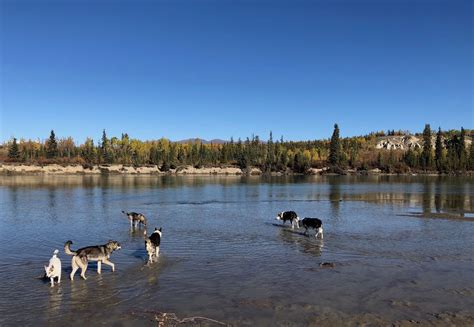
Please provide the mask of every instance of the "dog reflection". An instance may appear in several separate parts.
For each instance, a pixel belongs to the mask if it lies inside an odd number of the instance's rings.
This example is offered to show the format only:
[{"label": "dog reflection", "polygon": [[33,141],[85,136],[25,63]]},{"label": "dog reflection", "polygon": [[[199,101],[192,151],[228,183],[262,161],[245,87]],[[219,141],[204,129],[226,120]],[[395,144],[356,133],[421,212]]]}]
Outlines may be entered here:
[{"label": "dog reflection", "polygon": [[321,256],[324,243],[322,239],[316,240],[312,237],[310,237],[306,234],[302,232],[298,231],[289,230],[287,229],[281,228],[279,232],[279,238],[283,240],[284,242],[289,243],[294,245],[303,252],[315,256]]}]

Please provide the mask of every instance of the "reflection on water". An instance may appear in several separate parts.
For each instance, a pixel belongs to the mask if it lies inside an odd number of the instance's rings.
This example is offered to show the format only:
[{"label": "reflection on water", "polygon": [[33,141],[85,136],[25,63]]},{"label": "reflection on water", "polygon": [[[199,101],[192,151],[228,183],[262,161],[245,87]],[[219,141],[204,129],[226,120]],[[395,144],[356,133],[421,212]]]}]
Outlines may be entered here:
[{"label": "reflection on water", "polygon": [[299,252],[300,251],[320,258],[324,244],[323,240],[319,239],[316,239],[313,235],[307,234],[298,230],[292,230],[286,227],[280,227],[280,231],[278,235],[282,241],[286,242],[298,248]]},{"label": "reflection on water", "polygon": [[[471,178],[394,176],[296,176],[270,177],[218,176],[112,176],[1,176],[0,181],[0,278],[9,283],[0,283],[0,325],[81,325],[86,321],[92,324],[142,325],[150,322],[137,317],[136,312],[174,312],[181,316],[199,315],[239,324],[256,325],[306,323],[322,310],[327,313],[340,312],[351,314],[374,312],[391,320],[407,317],[423,319],[423,313],[474,308],[474,299],[461,294],[474,294],[469,277],[474,273],[472,239],[474,225],[470,220],[446,220],[440,213],[463,213],[472,218],[474,198]],[[68,281],[71,257],[62,252],[64,241],[72,239],[75,248],[104,243],[111,238],[122,243],[122,250],[112,254],[111,259],[116,265],[115,273],[106,267],[98,276],[96,264],[90,264],[87,272],[88,280]],[[144,212],[149,221],[148,234],[155,227],[164,227],[159,262],[147,266],[143,227],[131,228],[121,210]],[[324,241],[275,223],[276,212],[294,209],[300,217],[320,217],[324,225]],[[63,267],[62,285],[50,289],[48,283],[37,279],[54,248],[59,248]],[[395,309],[389,304],[408,301],[413,304]],[[442,219],[423,219],[436,211]],[[334,268],[320,268],[321,262],[334,263]],[[419,211],[419,219],[401,215]]]},{"label": "reflection on water", "polygon": [[[415,207],[420,206],[423,212],[474,212],[474,201],[472,195],[472,177],[464,177],[460,178],[433,176],[287,176],[277,177],[217,176],[151,176],[115,175],[81,176],[43,175],[39,176],[3,176],[0,180],[0,187],[8,187],[11,205],[17,204],[17,189],[26,188],[48,189],[50,207],[54,207],[54,198],[58,189],[62,192],[66,189],[99,189],[101,197],[106,197],[108,189],[129,191],[133,190],[142,191],[149,189],[158,189],[207,187],[212,184],[227,187],[242,185],[268,185],[270,192],[269,202],[291,194],[275,194],[272,189],[274,185],[298,183],[313,185],[301,199],[292,198],[291,201],[314,201],[329,200],[335,213],[339,209],[341,201],[365,201]],[[188,204],[188,200],[184,199],[177,204]],[[195,203],[207,204],[215,200],[204,202],[200,200]]]}]

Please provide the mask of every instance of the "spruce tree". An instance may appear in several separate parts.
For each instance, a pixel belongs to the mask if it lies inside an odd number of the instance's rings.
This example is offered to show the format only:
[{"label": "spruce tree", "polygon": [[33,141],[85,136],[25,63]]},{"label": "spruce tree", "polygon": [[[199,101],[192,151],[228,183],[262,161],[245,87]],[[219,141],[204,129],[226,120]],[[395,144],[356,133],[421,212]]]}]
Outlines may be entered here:
[{"label": "spruce tree", "polygon": [[111,151],[110,142],[108,138],[107,137],[105,129],[103,130],[101,146],[100,151],[101,158],[104,163],[111,164],[113,160]]},{"label": "spruce tree", "polygon": [[334,125],[334,130],[331,138],[330,145],[329,163],[332,165],[338,165],[340,161],[340,145],[339,132],[339,128],[337,124]]},{"label": "spruce tree", "polygon": [[95,159],[95,149],[93,140],[91,138],[87,138],[82,148],[82,156],[88,165],[92,165],[94,163]]},{"label": "spruce tree", "polygon": [[58,156],[58,147],[57,142],[55,138],[55,135],[54,130],[51,130],[50,136],[47,142],[46,147],[46,157],[49,159],[54,158]]},{"label": "spruce tree", "polygon": [[423,149],[421,157],[421,161],[423,169],[430,169],[432,165],[432,152],[431,133],[431,129],[429,124],[426,124],[423,133]]},{"label": "spruce tree", "polygon": [[[469,159],[469,163],[468,168],[469,166],[469,170],[474,171],[474,141],[472,141],[471,140],[470,150]],[[472,138],[470,139],[472,140]]]},{"label": "spruce tree", "polygon": [[460,137],[458,150],[459,164],[461,170],[465,170],[467,165],[467,156],[465,142],[465,130],[462,126],[461,128],[461,132]]},{"label": "spruce tree", "polygon": [[438,171],[442,171],[444,166],[443,149],[441,128],[439,128],[436,139],[435,148],[435,163],[438,170]]},{"label": "spruce tree", "polygon": [[14,161],[18,161],[20,156],[20,153],[16,138],[13,138],[13,140],[9,147],[8,152],[8,158]]}]

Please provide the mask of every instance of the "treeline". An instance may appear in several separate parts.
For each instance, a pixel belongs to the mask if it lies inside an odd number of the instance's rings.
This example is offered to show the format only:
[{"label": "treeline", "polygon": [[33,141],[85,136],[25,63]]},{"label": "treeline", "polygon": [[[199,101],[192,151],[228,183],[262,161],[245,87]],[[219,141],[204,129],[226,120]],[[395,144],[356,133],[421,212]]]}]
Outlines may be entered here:
[{"label": "treeline", "polygon": [[335,172],[343,172],[348,169],[367,170],[376,168],[389,173],[402,173],[423,171],[460,172],[474,169],[474,150],[472,145],[467,149],[466,142],[467,130],[443,132],[439,128],[435,144],[433,146],[430,126],[426,125],[423,134],[423,148],[400,150],[387,150],[374,148],[380,135],[404,135],[402,131],[377,132],[357,137],[340,138],[338,125],[336,123],[331,139],[297,142],[273,139],[272,132],[266,141],[262,141],[258,136],[235,141],[231,140],[222,144],[205,144],[198,140],[185,143],[173,142],[165,138],[151,141],[143,141],[131,138],[125,133],[118,137],[109,138],[104,130],[99,142],[95,143],[92,138],[87,138],[83,144],[77,145],[71,137],[57,139],[53,130],[46,142],[27,141],[23,140],[19,142],[14,138],[0,150],[0,160],[4,162],[19,162],[31,164],[80,164],[86,166],[101,164],[121,164],[138,166],[149,165],[157,165],[164,171],[186,165],[191,165],[198,168],[204,166],[238,166],[242,168],[257,167],[265,172],[284,171],[290,170],[299,173],[305,173],[310,168],[320,168],[328,166]]}]

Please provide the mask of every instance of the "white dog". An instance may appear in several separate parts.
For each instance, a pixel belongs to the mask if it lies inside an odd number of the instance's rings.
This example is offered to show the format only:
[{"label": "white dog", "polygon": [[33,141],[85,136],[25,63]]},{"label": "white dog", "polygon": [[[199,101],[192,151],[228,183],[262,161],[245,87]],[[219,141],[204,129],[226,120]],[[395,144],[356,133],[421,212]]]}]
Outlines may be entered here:
[{"label": "white dog", "polygon": [[61,281],[61,260],[56,256],[59,252],[59,250],[55,249],[53,255],[50,260],[48,266],[44,266],[45,272],[47,277],[50,278],[51,286],[52,288],[54,285],[54,278],[58,277],[58,285]]}]

